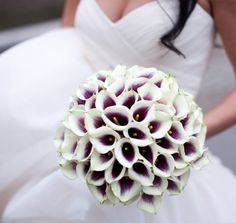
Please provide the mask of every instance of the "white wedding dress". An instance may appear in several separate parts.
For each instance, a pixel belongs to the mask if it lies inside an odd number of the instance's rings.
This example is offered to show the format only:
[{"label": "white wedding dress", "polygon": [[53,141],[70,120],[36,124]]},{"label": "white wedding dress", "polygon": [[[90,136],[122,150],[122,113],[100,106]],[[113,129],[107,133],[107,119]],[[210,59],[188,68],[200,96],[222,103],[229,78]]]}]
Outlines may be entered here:
[{"label": "white wedding dress", "polygon": [[[58,167],[56,153],[53,143],[55,132],[64,115],[69,96],[74,94],[79,83],[85,80],[94,71],[98,69],[108,69],[117,64],[125,64],[129,66],[136,64],[142,65],[147,67],[154,66],[171,73],[176,77],[181,87],[196,96],[199,90],[212,50],[215,34],[213,20],[199,5],[196,6],[180,36],[175,40],[175,45],[186,55],[186,59],[177,55],[159,43],[159,38],[172,27],[172,18],[175,22],[178,11],[178,1],[168,0],[148,3],[134,10],[117,22],[111,22],[98,5],[95,0],[82,0],[78,8],[75,20],[76,24],[75,29],[62,29],[53,31],[15,46],[0,56],[0,99],[1,103],[0,118],[0,210],[2,222],[33,223],[69,222],[88,223],[127,223],[131,222],[140,223],[235,223],[236,191],[236,178],[232,171],[224,166],[218,157],[210,153],[210,164],[198,172],[193,170],[188,183],[183,192],[177,196],[164,196],[161,207],[158,214],[154,215],[146,213],[136,208],[136,204],[126,206],[120,205],[113,206],[101,205],[94,199],[85,185],[79,180],[72,181],[64,177]],[[226,148],[222,148],[227,152],[231,152]]]}]

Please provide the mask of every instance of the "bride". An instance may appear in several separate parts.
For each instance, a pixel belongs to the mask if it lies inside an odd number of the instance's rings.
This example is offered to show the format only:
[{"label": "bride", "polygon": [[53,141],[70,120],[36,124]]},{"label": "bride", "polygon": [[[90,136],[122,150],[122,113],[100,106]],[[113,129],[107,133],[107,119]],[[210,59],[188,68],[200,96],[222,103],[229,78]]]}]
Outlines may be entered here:
[{"label": "bride", "polygon": [[[164,196],[158,215],[148,214],[138,210],[134,204],[126,206],[121,205],[111,206],[100,205],[92,196],[84,184],[79,181],[71,181],[65,178],[58,169],[56,154],[53,143],[55,132],[64,114],[68,98],[73,94],[79,83],[85,80],[93,71],[112,68],[117,64],[124,64],[130,66],[136,64],[148,67],[154,66],[174,75],[182,88],[196,96],[198,92],[207,67],[213,46],[216,31],[221,34],[225,47],[232,64],[236,71],[236,52],[235,43],[236,35],[234,22],[236,18],[236,2],[229,0],[220,1],[214,0],[139,0],[83,0],[79,2],[75,0],[68,0],[64,11],[63,22],[64,29],[55,30],[17,45],[0,55],[0,99],[2,103],[0,119],[1,126],[0,187],[0,204],[1,222],[47,222],[76,222],[149,223],[153,222],[166,223],[235,223],[236,189],[236,176],[222,164],[219,158],[210,153],[210,164],[200,171],[192,171],[188,184],[180,196]],[[204,119],[208,129],[207,137],[213,136],[236,122],[236,91],[234,91],[216,106],[205,114]],[[222,148],[229,152],[231,148]]]}]

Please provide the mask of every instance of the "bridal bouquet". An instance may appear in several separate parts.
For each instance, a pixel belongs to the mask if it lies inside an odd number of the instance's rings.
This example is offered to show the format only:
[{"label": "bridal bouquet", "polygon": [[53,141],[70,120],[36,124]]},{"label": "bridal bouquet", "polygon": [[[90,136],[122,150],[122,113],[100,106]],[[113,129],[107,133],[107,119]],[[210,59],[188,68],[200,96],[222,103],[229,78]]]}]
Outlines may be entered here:
[{"label": "bridal bouquet", "polygon": [[201,109],[194,101],[191,95],[179,88],[174,77],[154,68],[147,68],[136,66],[129,68],[120,65],[110,71],[102,70],[90,76],[87,82],[80,84],[75,95],[70,98],[67,112],[61,126],[58,130],[54,141],[57,149],[59,164],[65,176],[72,179],[79,177],[85,182],[93,195],[99,202],[115,204],[119,203],[128,204],[138,200],[138,208],[155,214],[160,207],[162,197],[165,191],[170,195],[179,194],[184,188],[188,180],[191,167],[199,169],[208,163],[207,150],[204,146],[206,127],[203,122],[203,117]]}]

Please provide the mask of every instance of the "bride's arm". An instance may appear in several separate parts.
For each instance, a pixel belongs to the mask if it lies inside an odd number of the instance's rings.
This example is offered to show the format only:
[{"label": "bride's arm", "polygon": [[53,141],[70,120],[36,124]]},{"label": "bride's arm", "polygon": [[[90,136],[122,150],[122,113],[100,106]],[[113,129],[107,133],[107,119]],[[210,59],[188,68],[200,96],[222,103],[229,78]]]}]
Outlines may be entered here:
[{"label": "bride's arm", "polygon": [[[222,38],[226,51],[231,62],[233,66],[236,75],[236,0],[211,0],[212,4],[216,27]],[[234,90],[213,108],[206,113],[204,119],[207,126],[208,130],[207,136],[209,137],[214,135],[220,132],[236,123],[236,90]]]},{"label": "bride's arm", "polygon": [[78,4],[79,4],[79,0],[66,0],[63,12],[61,23],[62,27],[70,27],[74,25],[74,18]]}]

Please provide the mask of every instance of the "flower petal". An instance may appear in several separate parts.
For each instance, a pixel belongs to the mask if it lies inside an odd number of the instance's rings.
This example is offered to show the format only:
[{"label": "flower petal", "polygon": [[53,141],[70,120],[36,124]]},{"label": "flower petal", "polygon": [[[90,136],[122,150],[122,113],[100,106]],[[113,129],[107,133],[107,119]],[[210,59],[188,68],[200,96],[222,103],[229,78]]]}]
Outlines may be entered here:
[{"label": "flower petal", "polygon": [[138,208],[142,210],[147,211],[147,212],[156,214],[160,208],[161,202],[161,196],[156,195],[158,196],[151,195],[144,193],[142,193],[142,196],[141,194],[140,199],[138,203]]},{"label": "flower petal", "polygon": [[86,100],[90,98],[92,96],[97,93],[98,89],[98,87],[96,83],[96,82],[89,81],[89,82],[84,83],[80,84],[78,89],[77,90],[77,97],[82,100]]},{"label": "flower petal", "polygon": [[182,125],[179,121],[174,121],[172,124],[172,125],[167,135],[168,139],[174,143],[178,144],[182,144],[186,142],[188,139],[188,137]]},{"label": "flower petal", "polygon": [[117,181],[123,177],[125,173],[126,169],[125,167],[120,164],[117,160],[115,160],[112,165],[108,167],[109,168],[105,170],[105,178],[107,183],[110,183],[114,181]]},{"label": "flower petal", "polygon": [[76,179],[77,177],[76,169],[77,163],[74,161],[67,161],[63,164],[60,164],[60,169],[61,167],[62,172],[64,175],[65,176],[70,179]]},{"label": "flower petal", "polygon": [[140,100],[131,107],[130,111],[133,117],[133,120],[136,122],[142,123],[146,123],[154,118],[155,118],[154,111],[154,106],[153,102],[145,100]]},{"label": "flower petal", "polygon": [[108,151],[110,152],[103,154],[97,153],[99,152],[94,151],[91,157],[91,161],[90,159],[91,165],[91,170],[100,171],[107,169],[113,162],[115,158],[112,151]]},{"label": "flower petal", "polygon": [[90,111],[90,109],[92,109],[96,108],[95,104],[96,100],[96,95],[91,96],[89,99],[88,98],[85,102],[85,106],[84,107],[86,111]]},{"label": "flower petal", "polygon": [[171,117],[167,114],[161,111],[156,113],[156,117],[148,123],[148,127],[152,137],[156,139],[163,138],[170,129],[172,124]]},{"label": "flower petal", "polygon": [[111,183],[111,188],[115,196],[118,197],[121,202],[126,202],[135,197],[139,194],[141,190],[141,186],[139,182],[134,181],[127,176],[125,176],[118,181],[116,181]]},{"label": "flower petal", "polygon": [[174,169],[174,160],[172,156],[167,154],[159,154],[157,157],[157,158],[153,167],[153,171],[155,175],[163,177],[169,177],[172,173]]},{"label": "flower petal", "polygon": [[86,135],[84,136],[78,141],[76,149],[76,159],[79,161],[84,161],[90,158],[91,155],[93,151],[93,146],[91,142],[90,141],[89,135]]},{"label": "flower petal", "polygon": [[71,160],[74,156],[76,152],[77,145],[79,138],[79,137],[74,134],[74,133],[67,129],[66,129],[64,133],[63,139],[64,139],[61,145],[61,149],[60,151],[63,158],[67,160]]},{"label": "flower petal", "polygon": [[90,171],[87,175],[87,179],[86,177],[88,184],[91,184],[96,186],[100,186],[104,184],[105,182],[104,171]]},{"label": "flower petal", "polygon": [[130,91],[124,92],[117,98],[117,104],[119,104],[125,106],[129,108],[131,108],[133,104],[134,104],[138,101],[138,97],[139,97],[137,93],[135,91],[131,90]]},{"label": "flower petal", "polygon": [[185,94],[178,94],[175,99],[173,105],[174,103],[174,106],[176,110],[176,114],[175,114],[177,118],[181,118],[186,117],[189,112],[189,110],[190,110],[186,99],[184,95]]},{"label": "flower petal", "polygon": [[126,87],[125,83],[125,79],[121,77],[120,79],[115,81],[108,86],[107,89],[108,92],[115,94],[116,98],[117,97],[123,93]]},{"label": "flower petal", "polygon": [[114,94],[112,93],[110,93],[106,90],[104,89],[100,91],[97,95],[97,97],[95,103],[96,108],[100,110],[101,111],[102,111],[106,108],[110,106],[112,106],[116,104],[116,99]]},{"label": "flower petal", "polygon": [[209,164],[210,161],[207,149],[205,149],[205,150],[202,154],[200,158],[199,158],[195,161],[192,163],[192,166],[195,168],[193,169],[200,170],[208,164]]},{"label": "flower petal", "polygon": [[68,123],[70,128],[76,135],[80,136],[84,136],[87,132],[86,128],[85,127],[84,119],[85,117],[85,113],[82,111],[75,111],[71,112],[71,113],[68,118]]},{"label": "flower petal", "polygon": [[137,92],[137,89],[142,86],[149,81],[147,80],[149,79],[142,77],[138,77],[140,78],[133,78],[129,80],[127,80],[126,85],[127,85],[127,89],[129,90],[133,90],[133,91]]},{"label": "flower petal", "polygon": [[93,109],[89,110],[89,111],[85,113],[85,117],[84,121],[85,123],[85,127],[91,135],[95,130],[96,130],[101,127],[106,125],[104,121],[103,120],[102,116],[102,112],[97,109]]},{"label": "flower petal", "polygon": [[90,170],[90,162],[88,159],[87,161],[81,162],[78,163],[76,167],[76,172],[78,177],[84,182],[86,182],[86,178],[88,173]]},{"label": "flower petal", "polygon": [[121,138],[116,145],[115,149],[114,150],[115,156],[119,163],[125,167],[130,168],[138,159],[139,155],[139,151],[137,146],[131,142],[131,140],[127,138]]},{"label": "flower petal", "polygon": [[190,137],[189,141],[180,146],[179,150],[181,155],[181,156],[185,162],[189,162],[188,163],[197,159],[201,155],[199,149],[199,143],[196,137]]},{"label": "flower petal", "polygon": [[143,188],[143,192],[150,195],[161,195],[166,191],[168,184],[167,178],[163,178],[158,176],[155,176],[153,180],[153,186],[144,186]]},{"label": "flower petal", "polygon": [[103,113],[102,117],[105,123],[113,129],[119,131],[124,129],[128,126],[131,121],[131,115],[129,110],[127,107],[120,105],[117,105],[108,107],[104,110],[104,115]]},{"label": "flower petal", "polygon": [[139,146],[146,146],[151,144],[154,142],[151,137],[149,131],[148,127],[145,126],[140,123],[135,122],[131,122],[129,126],[125,129],[123,131],[125,137],[130,138],[131,142],[136,145]]},{"label": "flower petal", "polygon": [[154,176],[152,172],[151,173],[151,169],[142,162],[140,161],[139,161],[134,164],[133,165],[132,167],[128,169],[128,174],[130,178],[140,183],[141,185],[146,186],[151,186],[154,179]]},{"label": "flower petal", "polygon": [[109,200],[112,204],[116,204],[120,202],[119,198],[115,196],[112,190],[110,184],[107,188],[107,196]]},{"label": "flower petal", "polygon": [[104,154],[112,150],[115,146],[117,142],[120,138],[120,135],[115,131],[108,127],[104,126],[99,128],[90,135],[90,140],[97,152]]},{"label": "flower petal", "polygon": [[175,161],[175,168],[180,169],[185,168],[188,164],[188,163],[184,161],[179,152],[178,152],[171,154]]},{"label": "flower petal", "polygon": [[154,161],[156,160],[158,153],[157,149],[157,145],[154,143],[151,144],[146,146],[140,147],[139,148],[139,159],[143,161],[146,165],[150,167],[154,165]]},{"label": "flower petal", "polygon": [[156,139],[157,150],[161,153],[169,154],[173,154],[177,152],[178,152],[178,145],[174,143],[167,138],[168,137],[164,137],[160,139]]},{"label": "flower petal", "polygon": [[157,87],[154,83],[148,82],[146,83],[137,89],[137,91],[143,100],[157,101],[158,100],[162,97],[162,92],[159,87]]},{"label": "flower petal", "polygon": [[95,198],[101,203],[103,203],[107,200],[107,196],[106,192],[107,188],[107,184],[105,182],[103,185],[99,186],[92,185],[88,184],[88,187]]},{"label": "flower petal", "polygon": [[167,191],[168,195],[176,195],[180,194],[182,190],[181,189],[181,183],[179,181],[171,179],[168,179],[168,184]]}]

